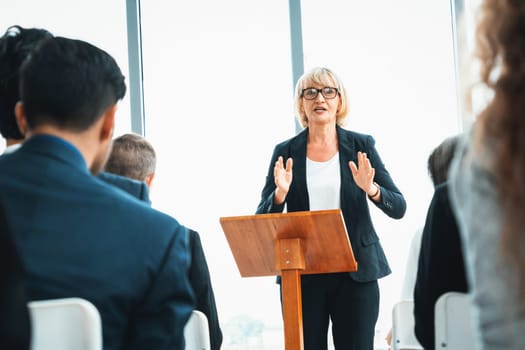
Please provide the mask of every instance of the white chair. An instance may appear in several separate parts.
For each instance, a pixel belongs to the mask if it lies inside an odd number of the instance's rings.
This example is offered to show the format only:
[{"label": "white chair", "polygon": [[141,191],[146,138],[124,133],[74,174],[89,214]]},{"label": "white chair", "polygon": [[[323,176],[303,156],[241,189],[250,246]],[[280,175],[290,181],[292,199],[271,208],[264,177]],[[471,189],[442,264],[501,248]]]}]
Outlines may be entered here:
[{"label": "white chair", "polygon": [[193,310],[191,315],[185,326],[184,331],[184,335],[186,347],[184,348],[187,350],[211,350],[210,339],[208,321],[206,315],[202,312],[197,310]]},{"label": "white chair", "polygon": [[415,337],[414,328],[415,321],[414,320],[413,309],[414,305],[412,300],[403,300],[396,303],[393,308],[392,318],[392,350],[423,350],[423,348]]},{"label": "white chair", "polygon": [[472,309],[470,296],[466,293],[452,292],[447,292],[439,297],[435,305],[435,349],[460,350],[475,350],[475,344],[473,326],[471,317]]},{"label": "white chair", "polygon": [[31,350],[69,350],[73,349],[78,350],[102,350],[102,330],[101,319],[98,311],[92,303],[84,299],[78,298],[63,298],[29,302],[28,305],[32,324],[31,339]]}]

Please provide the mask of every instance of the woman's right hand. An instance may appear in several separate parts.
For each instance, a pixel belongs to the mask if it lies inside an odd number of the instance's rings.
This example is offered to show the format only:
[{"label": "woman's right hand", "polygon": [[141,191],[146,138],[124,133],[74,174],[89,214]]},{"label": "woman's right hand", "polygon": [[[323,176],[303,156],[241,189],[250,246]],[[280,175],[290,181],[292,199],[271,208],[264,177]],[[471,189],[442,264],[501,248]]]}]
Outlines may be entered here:
[{"label": "woman's right hand", "polygon": [[276,187],[274,198],[275,204],[281,204],[284,202],[292,181],[293,176],[292,172],[293,162],[292,158],[288,158],[284,166],[283,156],[279,156],[278,160],[275,162],[274,171],[274,180]]}]

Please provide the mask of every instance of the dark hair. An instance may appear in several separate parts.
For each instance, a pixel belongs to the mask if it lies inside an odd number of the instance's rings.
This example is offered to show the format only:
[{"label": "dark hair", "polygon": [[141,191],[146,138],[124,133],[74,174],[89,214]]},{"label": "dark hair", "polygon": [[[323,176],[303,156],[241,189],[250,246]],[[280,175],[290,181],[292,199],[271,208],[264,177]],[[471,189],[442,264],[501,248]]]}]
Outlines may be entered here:
[{"label": "dark hair", "polygon": [[77,132],[86,130],[95,123],[105,110],[124,96],[126,89],[124,78],[115,60],[106,52],[84,41],[59,37],[55,37],[42,42],[24,63],[21,69],[20,91],[28,126],[31,129],[43,124],[51,124],[57,127]]},{"label": "dark hair", "polygon": [[0,134],[6,139],[14,139],[19,140],[24,138],[19,130],[14,112],[15,105],[20,100],[19,85],[19,76],[20,68],[22,64],[39,42],[54,36],[46,30],[35,28],[25,28],[15,25],[8,28],[2,37],[0,37]]},{"label": "dark hair", "polygon": [[480,9],[481,18],[477,29],[477,55],[480,60],[482,81],[493,93],[493,98],[477,118],[475,143],[477,151],[482,151],[488,146],[492,163],[485,165],[492,176],[502,210],[502,218],[501,245],[506,257],[520,274],[519,287],[522,303],[525,304],[525,243],[523,232],[525,225],[525,180],[525,110],[525,5],[524,1],[508,0],[488,0],[483,2]]},{"label": "dark hair", "polygon": [[146,139],[136,134],[125,134],[114,139],[111,153],[105,167],[105,171],[141,181],[145,180],[147,176],[155,173],[156,163],[156,155],[153,147]]},{"label": "dark hair", "polygon": [[433,150],[428,158],[428,172],[434,186],[435,187],[447,181],[449,169],[459,140],[459,135],[455,135],[447,138],[444,140]]}]

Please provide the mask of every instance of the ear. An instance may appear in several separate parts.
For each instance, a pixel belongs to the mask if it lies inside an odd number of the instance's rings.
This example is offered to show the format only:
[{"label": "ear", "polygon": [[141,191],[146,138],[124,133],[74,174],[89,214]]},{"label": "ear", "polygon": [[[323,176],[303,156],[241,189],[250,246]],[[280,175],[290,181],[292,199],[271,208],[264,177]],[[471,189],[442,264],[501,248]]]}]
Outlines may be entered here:
[{"label": "ear", "polygon": [[22,135],[27,136],[28,134],[27,120],[26,119],[24,107],[22,102],[20,100],[15,106],[15,115],[17,124],[20,131]]},{"label": "ear", "polygon": [[155,175],[155,173],[150,173],[152,174],[147,175],[145,179],[144,180],[144,181],[146,184],[149,190],[150,188],[151,190],[151,185]]},{"label": "ear", "polygon": [[112,140],[114,128],[115,116],[117,108],[117,104],[114,104],[107,108],[102,117],[103,118],[101,130],[100,128],[100,140],[103,141]]}]

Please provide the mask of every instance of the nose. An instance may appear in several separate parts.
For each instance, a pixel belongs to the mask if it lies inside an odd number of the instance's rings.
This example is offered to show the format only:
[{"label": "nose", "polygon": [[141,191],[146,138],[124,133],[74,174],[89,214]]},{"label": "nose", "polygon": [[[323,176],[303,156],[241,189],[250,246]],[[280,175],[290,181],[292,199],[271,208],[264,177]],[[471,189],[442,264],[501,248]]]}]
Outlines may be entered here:
[{"label": "nose", "polygon": [[318,91],[317,95],[315,99],[315,101],[319,101],[321,102],[325,101],[325,99],[321,92],[322,91]]}]

